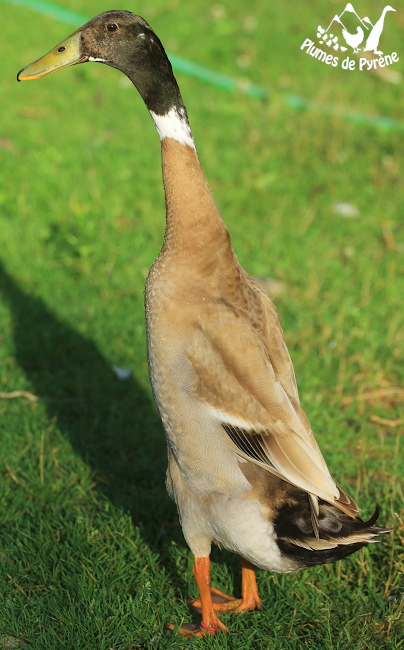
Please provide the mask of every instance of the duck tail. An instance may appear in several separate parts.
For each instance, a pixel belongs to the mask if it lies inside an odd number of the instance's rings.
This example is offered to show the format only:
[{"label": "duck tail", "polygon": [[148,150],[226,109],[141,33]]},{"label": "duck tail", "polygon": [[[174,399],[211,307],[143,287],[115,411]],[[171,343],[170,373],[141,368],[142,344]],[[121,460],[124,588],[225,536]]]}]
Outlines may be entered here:
[{"label": "duck tail", "polygon": [[[296,560],[299,568],[334,562],[348,556],[357,550],[368,544],[382,541],[377,537],[381,534],[391,532],[391,528],[374,527],[379,515],[379,508],[378,503],[371,518],[365,522],[358,516],[353,515],[353,511],[358,510],[356,504],[343,492],[342,502],[334,505],[318,499],[318,513],[311,497],[301,491],[296,504],[285,503],[280,509],[274,522],[277,535],[277,543],[282,553]],[[344,502],[349,498],[349,503]]]}]

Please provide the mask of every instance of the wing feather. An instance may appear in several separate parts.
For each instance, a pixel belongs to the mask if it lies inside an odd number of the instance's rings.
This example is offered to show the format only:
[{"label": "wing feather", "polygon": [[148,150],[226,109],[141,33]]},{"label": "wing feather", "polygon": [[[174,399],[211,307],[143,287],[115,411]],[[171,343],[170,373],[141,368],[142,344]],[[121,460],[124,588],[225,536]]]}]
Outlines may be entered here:
[{"label": "wing feather", "polygon": [[254,284],[252,280],[248,283],[242,275],[246,299],[240,306],[240,300],[216,299],[211,306],[205,304],[204,315],[198,318],[195,335],[187,349],[187,355],[195,371],[194,393],[207,406],[214,417],[223,427],[240,455],[313,495],[338,506],[352,516],[358,512],[356,504],[337,487],[330,474],[314,437],[307,417],[300,405],[293,368],[286,346],[282,330],[275,306]]}]

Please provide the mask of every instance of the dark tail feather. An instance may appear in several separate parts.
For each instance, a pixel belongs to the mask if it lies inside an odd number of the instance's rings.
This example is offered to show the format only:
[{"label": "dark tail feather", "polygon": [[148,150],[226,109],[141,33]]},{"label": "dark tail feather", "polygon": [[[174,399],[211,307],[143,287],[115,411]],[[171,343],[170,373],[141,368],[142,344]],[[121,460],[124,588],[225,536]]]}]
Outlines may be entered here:
[{"label": "dark tail feather", "polygon": [[380,541],[377,537],[381,534],[391,532],[391,528],[374,527],[379,515],[379,507],[376,503],[375,512],[367,522],[342,512],[339,508],[320,499],[319,504],[318,524],[319,528],[318,538],[312,524],[312,517],[306,492],[299,491],[296,502],[292,505],[285,503],[278,512],[275,522],[278,546],[283,554],[294,558],[302,568],[320,564],[334,562],[347,556],[366,545]]}]

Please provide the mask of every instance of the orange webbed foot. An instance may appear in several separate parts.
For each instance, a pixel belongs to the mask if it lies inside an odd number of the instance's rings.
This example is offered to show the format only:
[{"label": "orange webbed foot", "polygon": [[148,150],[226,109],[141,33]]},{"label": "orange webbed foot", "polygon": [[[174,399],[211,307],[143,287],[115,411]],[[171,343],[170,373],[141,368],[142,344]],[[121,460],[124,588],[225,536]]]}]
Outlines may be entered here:
[{"label": "orange webbed foot", "polygon": [[200,631],[195,632],[199,636],[214,634],[220,631],[225,633],[229,632],[227,628],[220,620],[215,612],[212,601],[212,596],[210,580],[210,561],[209,557],[195,557],[195,562],[193,571],[199,591],[200,597],[198,601],[200,608],[198,613],[202,615],[202,621],[200,625]]},{"label": "orange webbed foot", "polygon": [[[260,600],[256,583],[254,566],[242,557],[242,599],[236,599],[212,587],[210,583],[210,557],[196,557],[193,571],[200,594],[199,598],[187,601],[193,611],[202,616],[201,624],[183,623],[177,632],[187,638],[194,636],[201,637],[215,634],[219,632],[227,633],[228,629],[217,616],[216,612],[240,612],[251,611],[255,609],[263,610]],[[172,624],[166,624],[165,629],[174,631],[176,625]]]},{"label": "orange webbed foot", "polygon": [[[211,598],[213,611],[234,613],[241,612],[252,611],[256,609],[263,610],[259,596],[256,582],[254,566],[249,562],[241,557],[242,567],[242,599],[237,599],[211,587]],[[201,616],[202,608],[201,598],[197,598],[187,601],[193,611]]]},{"label": "orange webbed foot", "polygon": [[[220,612],[235,613],[239,612],[252,611],[256,609],[261,610],[263,609],[258,594],[250,593],[246,599],[241,598],[237,599],[222,592],[212,587],[211,590],[212,604],[214,611]],[[201,615],[202,611],[200,598],[195,598],[186,601],[194,613]]]},{"label": "orange webbed foot", "polygon": [[[201,637],[217,634],[219,632],[228,633],[228,629],[220,620],[216,615],[210,617],[209,625],[202,620],[200,624],[187,623],[183,623],[177,632],[186,638],[189,638],[194,636]],[[168,630],[174,631],[176,626],[170,623],[165,623],[165,629]]]},{"label": "orange webbed foot", "polygon": [[[226,611],[229,609],[234,609],[239,601],[233,597],[229,596],[211,586],[211,597],[213,609],[215,611]],[[200,597],[196,598],[187,600],[187,603],[190,607],[196,614],[201,615],[202,613],[202,609],[201,598]]]}]

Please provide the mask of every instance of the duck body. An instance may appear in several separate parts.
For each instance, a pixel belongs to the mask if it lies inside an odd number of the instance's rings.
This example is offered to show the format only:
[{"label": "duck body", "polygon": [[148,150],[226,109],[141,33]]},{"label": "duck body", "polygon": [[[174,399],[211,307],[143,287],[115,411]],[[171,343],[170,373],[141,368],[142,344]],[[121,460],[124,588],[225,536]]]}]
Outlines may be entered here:
[{"label": "duck body", "polygon": [[[167,436],[168,456],[167,487],[177,504],[184,536],[195,557],[194,571],[201,597],[192,604],[203,613],[201,626],[193,629],[182,626],[181,633],[209,634],[227,630],[215,611],[261,608],[252,565],[273,571],[290,572],[313,565],[335,561],[374,541],[377,535],[388,530],[374,527],[378,510],[369,522],[361,522],[357,505],[333,482],[300,403],[292,364],[275,306],[240,266],[198,158],[184,103],[164,49],[155,33],[143,19],[125,11],[109,11],[96,17],[42,58],[19,73],[18,80],[38,78],[65,66],[87,61],[98,61],[119,69],[133,81],[153,119],[161,141],[163,179],[166,202],[166,229],[163,247],[147,278],[145,297],[149,373],[152,390]],[[240,555],[243,565],[242,599],[238,602],[210,587],[210,554],[212,541]]]},{"label": "duck body", "polygon": [[373,51],[376,55],[381,56],[384,54],[376,48],[378,48],[380,38],[383,31],[384,25],[385,16],[388,11],[397,11],[388,5],[384,8],[380,18],[375,24],[372,29],[368,37],[363,51]]},{"label": "duck body", "polygon": [[[250,484],[244,475],[214,408],[198,397],[198,371],[202,359],[210,371],[221,370],[212,345],[212,323],[218,334],[223,311],[223,327],[228,328],[228,319],[237,319],[237,303],[232,302],[232,292],[239,294],[244,279],[244,290],[251,291],[231,245],[228,232],[222,220],[195,151],[169,139],[163,139],[163,176],[169,205],[184,205],[184,214],[174,216],[166,235],[164,246],[147,279],[145,295],[149,372],[154,398],[159,409],[168,440],[168,460],[167,485],[169,492],[177,502],[185,537],[194,555],[200,557],[209,555],[212,541],[244,556],[257,565],[276,570],[292,570],[290,563],[282,561],[275,539],[273,526],[265,515],[259,500],[252,497]],[[195,196],[199,196],[203,211],[187,210],[186,204],[195,205]],[[184,188],[180,186],[184,169],[194,179]]]},{"label": "duck body", "polygon": [[[248,391],[248,383],[256,383],[249,373],[263,375],[264,393],[278,390],[280,397],[268,397],[284,420],[291,419],[295,429],[307,427],[310,441],[311,429],[299,405],[294,373],[275,306],[239,265],[226,227],[222,220],[194,149],[167,138],[162,140],[163,177],[167,201],[168,225],[163,247],[147,278],[145,298],[150,385],[168,438],[168,458],[167,487],[177,504],[186,541],[196,557],[209,556],[212,541],[242,556],[256,566],[278,572],[291,572],[311,565],[334,561],[357,549],[355,543],[332,544],[329,538],[303,551],[305,538],[314,536],[307,493],[252,462],[232,440],[226,428],[235,425],[247,427],[253,422],[259,430],[265,431],[272,416],[255,399],[253,390]],[[362,527],[360,521],[356,531],[353,519],[334,506],[331,510],[331,517],[343,519],[350,530],[358,533]],[[279,537],[278,530],[285,528],[279,520],[281,510],[283,523],[289,520],[289,535],[286,540]],[[326,466],[317,446],[312,444],[322,470]],[[334,533],[340,533],[344,525],[334,523]],[[336,487],[331,477],[327,477],[330,491]],[[325,532],[330,534],[330,527],[324,515]],[[249,360],[255,357],[257,363],[250,368]],[[274,366],[283,381],[283,386],[274,372]],[[355,504],[350,502],[351,511],[357,512]],[[240,357],[235,369],[235,355]],[[289,395],[295,402],[294,407],[290,404]],[[320,512],[327,507],[325,502],[320,507]],[[195,210],[196,196],[200,207]]]}]

